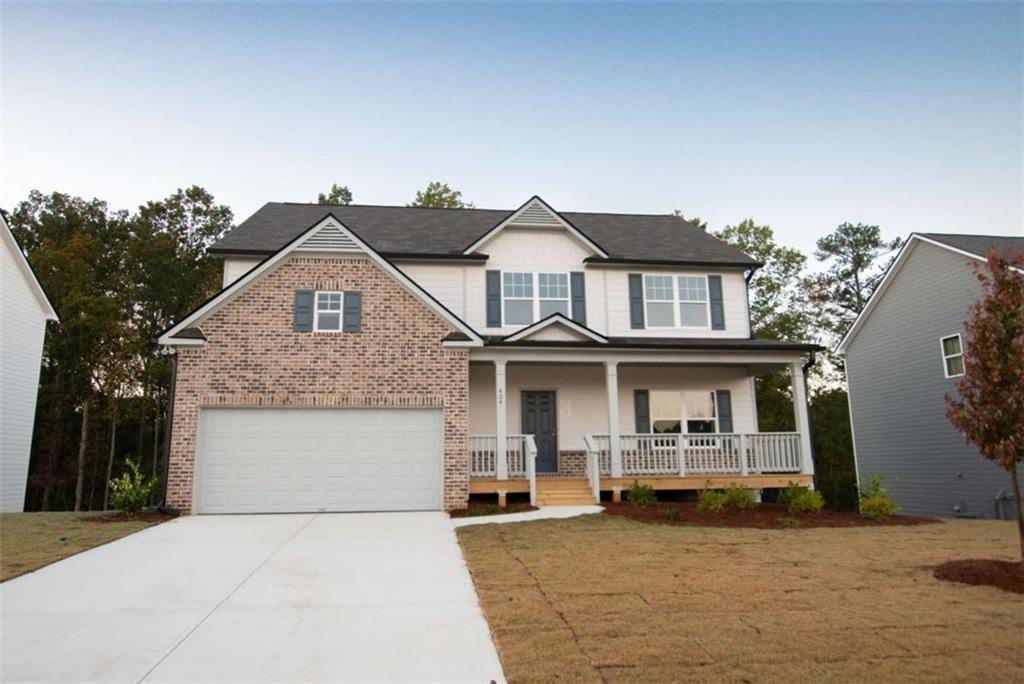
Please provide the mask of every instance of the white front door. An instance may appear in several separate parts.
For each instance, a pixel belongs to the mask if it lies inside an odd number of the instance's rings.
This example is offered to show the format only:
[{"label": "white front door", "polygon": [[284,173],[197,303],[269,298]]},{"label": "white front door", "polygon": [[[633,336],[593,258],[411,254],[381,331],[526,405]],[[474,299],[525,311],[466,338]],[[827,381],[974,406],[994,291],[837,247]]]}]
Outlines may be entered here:
[{"label": "white front door", "polygon": [[443,470],[443,430],[441,409],[333,408],[214,408],[200,410],[193,502],[195,513],[232,513],[354,511],[437,510],[442,508]]}]

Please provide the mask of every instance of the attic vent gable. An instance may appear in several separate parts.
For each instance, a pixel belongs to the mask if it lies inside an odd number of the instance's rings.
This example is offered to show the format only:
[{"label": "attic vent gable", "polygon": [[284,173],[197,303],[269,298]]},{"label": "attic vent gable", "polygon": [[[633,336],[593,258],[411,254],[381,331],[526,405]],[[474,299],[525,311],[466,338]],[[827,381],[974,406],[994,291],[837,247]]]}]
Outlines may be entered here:
[{"label": "attic vent gable", "polygon": [[518,227],[560,227],[563,225],[560,219],[538,201],[533,201],[526,207],[519,212],[507,225]]},{"label": "attic vent gable", "polygon": [[332,223],[328,223],[304,240],[301,244],[296,247],[296,251],[337,252],[354,252],[361,251],[359,247],[349,234],[338,226]]}]

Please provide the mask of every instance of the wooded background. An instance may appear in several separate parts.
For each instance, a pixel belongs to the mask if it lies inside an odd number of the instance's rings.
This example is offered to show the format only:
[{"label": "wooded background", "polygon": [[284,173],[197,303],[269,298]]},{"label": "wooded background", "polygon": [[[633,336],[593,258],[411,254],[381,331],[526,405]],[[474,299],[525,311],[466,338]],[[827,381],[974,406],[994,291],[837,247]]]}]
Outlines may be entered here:
[{"label": "wooded background", "polygon": [[[159,334],[221,288],[221,260],[206,255],[206,248],[234,226],[234,215],[205,189],[194,185],[131,211],[111,209],[104,201],[35,191],[9,213],[11,228],[61,319],[49,324],[44,347],[25,510],[99,510],[109,505],[109,480],[121,474],[129,458],[141,463],[144,473],[160,479],[166,454],[167,418],[171,378],[170,361],[154,344]],[[844,223],[819,238],[811,270],[807,254],[778,244],[771,228],[749,219],[711,232],[765,264],[750,280],[751,330],[760,338],[819,342],[831,350],[866,303],[900,242],[883,240],[878,226]],[[841,363],[827,350],[810,372],[810,413],[818,486],[829,508],[854,510],[857,498],[846,391]],[[795,430],[789,377],[780,371],[757,379],[758,422],[761,431]],[[472,207],[459,192],[434,181],[416,195],[410,206]],[[335,185],[317,198],[320,204],[350,204],[353,193],[345,186]],[[705,221],[688,219],[707,229]]]}]

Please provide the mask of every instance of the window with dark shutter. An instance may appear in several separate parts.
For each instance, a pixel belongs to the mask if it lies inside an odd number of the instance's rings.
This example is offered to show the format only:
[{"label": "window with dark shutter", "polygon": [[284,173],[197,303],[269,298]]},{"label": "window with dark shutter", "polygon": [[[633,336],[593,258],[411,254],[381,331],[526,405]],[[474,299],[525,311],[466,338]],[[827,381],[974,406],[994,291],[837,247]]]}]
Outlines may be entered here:
[{"label": "window with dark shutter", "polygon": [[571,319],[582,325],[586,325],[586,306],[585,283],[585,277],[583,272],[570,272],[571,290]]},{"label": "window with dark shutter", "polygon": [[644,306],[643,282],[641,274],[628,274],[630,317],[630,325],[631,329],[644,329],[645,325]]},{"label": "window with dark shutter", "polygon": [[500,328],[502,324],[501,289],[501,272],[496,270],[490,270],[486,272],[486,325],[490,328]]},{"label": "window with dark shutter", "polygon": [[722,280],[721,276],[717,275],[709,275],[708,280],[709,299],[711,318],[711,326],[712,330],[725,330],[724,307],[723,299]]},{"label": "window with dark shutter", "polygon": [[346,291],[344,294],[343,317],[343,332],[356,333],[361,332],[362,297],[360,291]]},{"label": "window with dark shutter", "polygon": [[298,290],[294,292],[293,315],[293,331],[298,332],[312,332],[313,328],[314,312],[314,291],[310,290]]}]

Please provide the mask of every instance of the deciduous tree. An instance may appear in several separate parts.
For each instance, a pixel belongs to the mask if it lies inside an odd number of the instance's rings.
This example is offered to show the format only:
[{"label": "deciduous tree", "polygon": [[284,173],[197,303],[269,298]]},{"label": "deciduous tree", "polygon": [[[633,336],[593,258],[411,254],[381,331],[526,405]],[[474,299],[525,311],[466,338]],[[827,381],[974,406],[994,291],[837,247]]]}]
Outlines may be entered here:
[{"label": "deciduous tree", "polygon": [[1013,489],[1021,553],[1024,561],[1024,503],[1021,499],[1020,470],[1024,460],[1024,272],[1024,255],[1000,255],[993,249],[988,254],[985,269],[976,268],[976,275],[983,288],[983,295],[972,307],[965,325],[964,374],[956,383],[959,397],[946,396],[948,419],[964,436],[967,441],[976,445],[982,456],[1009,472]]},{"label": "deciduous tree", "polygon": [[452,189],[445,183],[435,181],[429,183],[425,190],[417,192],[414,201],[407,206],[416,207],[455,208],[473,208],[474,204],[462,201],[462,192]]},{"label": "deciduous tree", "polygon": [[340,186],[337,184],[332,184],[331,190],[327,193],[318,193],[317,204],[326,205],[349,205],[353,200],[353,194],[347,186]]}]

